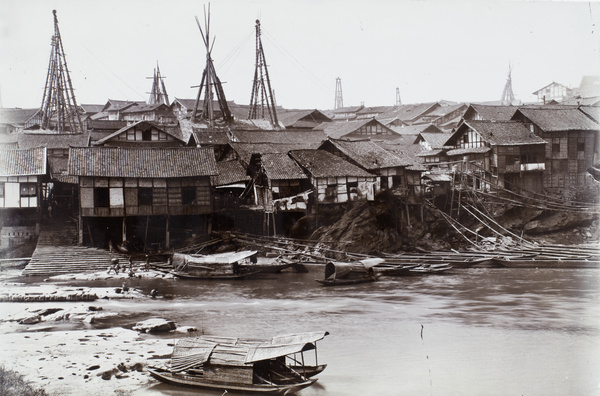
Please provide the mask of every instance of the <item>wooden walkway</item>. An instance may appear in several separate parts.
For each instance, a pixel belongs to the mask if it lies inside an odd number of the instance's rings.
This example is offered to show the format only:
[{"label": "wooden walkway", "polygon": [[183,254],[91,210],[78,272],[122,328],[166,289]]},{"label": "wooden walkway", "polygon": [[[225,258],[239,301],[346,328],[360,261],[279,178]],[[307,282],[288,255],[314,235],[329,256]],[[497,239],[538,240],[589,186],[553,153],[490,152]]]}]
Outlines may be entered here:
[{"label": "wooden walkway", "polygon": [[36,248],[29,262],[23,270],[23,275],[34,276],[46,276],[70,273],[105,271],[109,268],[112,258],[118,258],[122,265],[127,263],[128,259],[125,255],[107,250],[77,245],[77,228],[71,221],[56,221],[42,225]]}]

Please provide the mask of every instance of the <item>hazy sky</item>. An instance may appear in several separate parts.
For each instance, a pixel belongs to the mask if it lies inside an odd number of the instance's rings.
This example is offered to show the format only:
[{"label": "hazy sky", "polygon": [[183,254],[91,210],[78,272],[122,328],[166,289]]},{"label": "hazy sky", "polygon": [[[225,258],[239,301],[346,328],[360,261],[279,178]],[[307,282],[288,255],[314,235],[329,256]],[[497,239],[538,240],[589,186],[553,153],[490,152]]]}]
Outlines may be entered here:
[{"label": "hazy sky", "polygon": [[[369,0],[212,0],[210,34],[216,39],[212,56],[228,100],[241,104],[249,104],[255,61],[255,19],[260,19],[263,30],[262,41],[277,103],[286,108],[308,108],[329,109],[334,107],[336,77],[341,77],[344,106],[364,104],[369,106],[394,105],[398,87],[403,104],[447,100],[470,102],[499,100],[511,65],[515,97],[523,102],[535,101],[532,92],[554,81],[573,87],[578,86],[583,75],[600,74],[600,2],[543,1]],[[151,85],[150,77],[158,60],[170,99],[195,97],[205,64],[205,50],[194,16],[204,22],[204,2],[196,0],[0,0],[0,90],[3,107],[40,107],[48,64],[53,26],[52,10],[57,9],[59,26],[78,103],[104,103],[109,99],[147,100]]]}]

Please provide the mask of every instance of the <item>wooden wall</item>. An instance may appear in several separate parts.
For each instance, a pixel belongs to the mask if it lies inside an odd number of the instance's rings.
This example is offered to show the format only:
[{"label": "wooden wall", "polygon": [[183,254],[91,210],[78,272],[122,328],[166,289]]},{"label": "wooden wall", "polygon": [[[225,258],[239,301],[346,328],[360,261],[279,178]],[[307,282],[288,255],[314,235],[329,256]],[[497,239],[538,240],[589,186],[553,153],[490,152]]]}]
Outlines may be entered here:
[{"label": "wooden wall", "polygon": [[[83,216],[100,216],[104,217],[125,216],[207,214],[212,212],[210,183],[208,177],[192,178],[164,179],[107,178],[80,177],[80,204]],[[146,202],[139,202],[141,188],[150,191],[150,199]],[[109,196],[100,203],[99,189],[103,189],[102,193]],[[184,202],[185,196],[189,198],[191,194],[196,196],[193,202]]]},{"label": "wooden wall", "polygon": [[37,176],[12,176],[8,177],[0,177],[0,208],[35,208],[39,206],[40,200],[40,184]]}]

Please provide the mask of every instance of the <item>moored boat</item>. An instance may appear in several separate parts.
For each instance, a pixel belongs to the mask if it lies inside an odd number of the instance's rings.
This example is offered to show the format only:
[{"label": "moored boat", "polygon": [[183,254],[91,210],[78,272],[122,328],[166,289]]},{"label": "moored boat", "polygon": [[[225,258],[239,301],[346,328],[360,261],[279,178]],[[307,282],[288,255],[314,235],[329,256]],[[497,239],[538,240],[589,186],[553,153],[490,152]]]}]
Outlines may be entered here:
[{"label": "moored boat", "polygon": [[173,265],[174,269],[170,272],[174,275],[183,278],[206,279],[238,279],[250,276],[259,273],[261,269],[251,269],[244,266],[250,262],[251,257],[255,256],[257,252],[248,250],[246,251],[221,253],[210,255],[198,255],[173,253]]},{"label": "moored boat", "polygon": [[[316,343],[330,333],[326,332],[312,332],[274,337],[269,340],[243,339],[228,337],[206,336],[182,339],[175,345],[169,366],[162,367],[148,367],[150,374],[161,381],[177,385],[216,390],[246,392],[262,394],[290,394],[311,385],[318,380],[312,377],[325,369],[326,365],[318,364],[317,357]],[[305,365],[305,352],[314,350],[314,364]]]},{"label": "moored boat", "polygon": [[412,274],[439,274],[445,272],[453,268],[448,264],[423,264],[408,270]]},{"label": "moored boat", "polygon": [[325,286],[356,284],[370,282],[377,280],[378,276],[374,270],[373,267],[385,260],[377,257],[353,262],[343,262],[331,261],[326,264],[324,278],[322,279],[317,279],[315,280]]},{"label": "moored boat", "polygon": [[294,261],[290,260],[280,257],[274,259],[256,258],[256,256],[252,256],[249,261],[250,262],[246,261],[238,266],[243,270],[254,271],[258,271],[262,273],[278,273],[285,269],[293,266],[296,264]]}]

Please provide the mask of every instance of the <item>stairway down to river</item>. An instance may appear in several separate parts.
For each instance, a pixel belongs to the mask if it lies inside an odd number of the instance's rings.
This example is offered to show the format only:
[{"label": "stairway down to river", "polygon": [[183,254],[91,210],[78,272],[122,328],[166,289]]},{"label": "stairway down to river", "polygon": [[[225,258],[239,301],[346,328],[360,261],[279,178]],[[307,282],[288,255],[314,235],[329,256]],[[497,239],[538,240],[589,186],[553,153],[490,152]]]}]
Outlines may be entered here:
[{"label": "stairway down to river", "polygon": [[23,275],[38,276],[54,275],[71,273],[105,271],[110,266],[110,262],[113,257],[119,258],[121,264],[126,262],[125,256],[117,253],[112,253],[107,250],[77,245],[77,227],[72,221],[55,221],[42,225],[36,248],[31,259],[23,271]]}]

